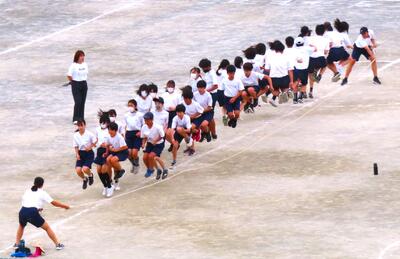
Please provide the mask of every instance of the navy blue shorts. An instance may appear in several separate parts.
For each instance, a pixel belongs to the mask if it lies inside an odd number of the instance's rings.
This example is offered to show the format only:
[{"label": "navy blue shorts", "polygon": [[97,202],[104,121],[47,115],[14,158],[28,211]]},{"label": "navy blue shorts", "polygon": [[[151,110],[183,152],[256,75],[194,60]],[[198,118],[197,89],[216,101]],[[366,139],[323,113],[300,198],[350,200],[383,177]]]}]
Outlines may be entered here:
[{"label": "navy blue shorts", "polygon": [[236,99],[237,100],[233,103],[229,103],[231,102],[229,100],[233,97],[230,97],[224,96],[225,100],[225,107],[228,113],[230,113],[234,111],[240,111],[240,103],[241,99],[240,97]]},{"label": "navy blue shorts", "polygon": [[310,72],[308,73],[313,73],[314,71],[319,69],[324,68],[327,66],[327,62],[325,57],[323,56],[315,58],[310,57],[308,71]]},{"label": "navy blue shorts", "polygon": [[301,83],[301,85],[307,85],[308,83],[308,69],[295,69],[294,72],[294,81],[295,81],[299,80]]},{"label": "navy blue shorts", "polygon": [[329,54],[327,58],[327,62],[328,64],[332,64],[335,62],[343,60],[347,60],[348,59],[350,55],[349,54],[344,48],[345,47],[336,47],[330,49]]},{"label": "navy blue shorts", "polygon": [[176,111],[169,111],[168,114],[169,112],[168,124],[168,128],[171,128],[173,119],[176,115]]},{"label": "navy blue shorts", "polygon": [[163,142],[159,144],[154,145],[148,142],[144,151],[142,152],[147,153],[155,153],[157,157],[160,157],[162,152],[164,148],[165,143]]},{"label": "navy blue shorts", "polygon": [[197,129],[198,128],[199,128],[202,122],[203,122],[202,115],[197,118],[191,120],[191,123],[195,125]]},{"label": "navy blue shorts", "polygon": [[247,93],[248,94],[249,94],[248,90],[250,87],[254,88],[254,89],[257,94],[260,90],[260,87],[257,85],[253,85],[255,86],[245,86],[244,88]]},{"label": "navy blue shorts", "polygon": [[106,151],[106,148],[100,147],[97,150],[96,159],[95,157],[94,163],[101,166],[102,164],[103,166],[106,162],[106,158],[103,157],[103,153],[104,155]]},{"label": "navy blue shorts", "polygon": [[[354,49],[353,47],[352,56],[351,54],[352,58],[356,61],[359,61],[360,56],[362,55],[367,59],[369,59],[370,55],[369,54],[365,48],[358,48],[354,43]],[[370,46],[369,48],[371,48]]]},{"label": "navy blue shorts", "polygon": [[213,109],[214,109],[217,102],[218,102],[218,103],[221,108],[224,104],[224,100],[223,95],[224,91],[222,90],[217,90],[217,92],[213,93],[211,93],[212,99],[212,105]]},{"label": "navy blue shorts", "polygon": [[114,152],[109,153],[114,156],[117,156],[120,162],[123,161],[124,161],[128,158],[129,154],[128,150],[122,150],[124,151]]},{"label": "navy blue shorts", "polygon": [[282,89],[280,90],[288,89],[289,87],[290,82],[290,78],[288,75],[283,77],[277,78],[271,78],[272,80],[274,90],[278,91],[278,90]]},{"label": "navy blue shorts", "polygon": [[135,131],[126,131],[125,138],[126,143],[128,147],[128,149],[135,149],[140,150],[142,143],[142,138],[136,136],[136,135],[139,131],[137,130]]},{"label": "navy blue shorts", "polygon": [[45,222],[45,221],[39,213],[38,209],[34,207],[29,208],[23,207],[22,207],[19,212],[19,224],[24,227],[28,224],[26,223],[30,223],[33,225],[38,228],[42,227]]},{"label": "navy blue shorts", "polygon": [[91,169],[92,164],[94,160],[94,153],[92,150],[88,151],[84,151],[80,150],[79,151],[80,160],[77,160],[76,163],[76,167],[87,167]]},{"label": "navy blue shorts", "polygon": [[173,138],[174,136],[174,141],[175,139],[178,143],[182,143],[181,142],[184,138],[184,137],[180,135],[177,131],[178,130],[175,130],[174,134]]}]

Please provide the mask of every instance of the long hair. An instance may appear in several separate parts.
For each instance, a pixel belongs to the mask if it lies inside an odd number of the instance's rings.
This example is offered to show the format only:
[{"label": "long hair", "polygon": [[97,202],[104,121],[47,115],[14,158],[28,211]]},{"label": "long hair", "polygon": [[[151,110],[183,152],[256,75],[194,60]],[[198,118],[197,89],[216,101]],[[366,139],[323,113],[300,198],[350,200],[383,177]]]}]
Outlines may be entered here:
[{"label": "long hair", "polygon": [[42,187],[44,183],[44,179],[41,177],[36,177],[34,180],[34,184],[31,188],[32,191],[35,192],[40,188]]},{"label": "long hair", "polygon": [[78,50],[78,52],[77,50],[74,56],[73,62],[77,63],[80,57],[81,56],[85,56],[85,54],[82,50]]}]

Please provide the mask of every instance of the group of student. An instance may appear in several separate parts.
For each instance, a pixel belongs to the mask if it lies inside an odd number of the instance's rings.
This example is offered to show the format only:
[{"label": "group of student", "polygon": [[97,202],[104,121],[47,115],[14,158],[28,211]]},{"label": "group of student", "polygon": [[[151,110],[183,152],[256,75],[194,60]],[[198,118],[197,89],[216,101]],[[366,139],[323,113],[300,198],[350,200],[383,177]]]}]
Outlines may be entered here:
[{"label": "group of student", "polygon": [[[128,159],[132,165],[130,172],[136,175],[139,171],[139,150],[143,149],[143,161],[147,169],[144,177],[150,177],[156,172],[156,180],[165,179],[168,175],[168,170],[176,166],[178,152],[183,140],[187,148],[182,152],[191,157],[195,152],[195,142],[209,142],[217,139],[215,112],[218,103],[224,126],[236,128],[241,111],[252,114],[258,106],[259,98],[275,107],[292,99],[294,104],[302,103],[305,98],[314,98],[313,92],[315,83],[319,83],[327,68],[332,71],[332,81],[337,82],[343,77],[341,85],[346,85],[354,63],[363,55],[370,60],[375,84],[380,84],[377,74],[376,60],[373,49],[377,46],[373,32],[365,27],[360,28],[360,34],[353,45],[348,36],[349,26],[347,22],[336,19],[333,24],[326,22],[315,27],[315,36],[307,26],[301,27],[299,36],[295,38],[290,36],[285,39],[285,46],[279,39],[268,43],[269,49],[263,42],[243,50],[244,57],[236,56],[232,64],[227,59],[223,59],[215,71],[209,59],[201,59],[197,66],[190,69],[190,83],[179,90],[171,79],[165,84],[165,91],[160,91],[156,84],[142,84],[136,92],[137,96],[127,102],[127,111],[122,120],[117,121],[117,113],[114,109],[107,111],[99,111],[99,125],[93,134],[87,130],[85,119],[76,119],[77,130],[73,139],[76,156],[76,172],[83,181],[83,189],[93,184],[92,162],[97,165],[97,172],[104,187],[103,195],[110,198],[115,190],[120,190],[119,181],[125,172],[120,163]],[[164,147],[169,143],[168,151],[172,153],[172,164],[168,168],[161,157]],[[68,77],[73,80],[74,72],[71,68]],[[87,65],[81,65],[82,71],[87,71]],[[77,60],[81,58],[74,55]]]}]

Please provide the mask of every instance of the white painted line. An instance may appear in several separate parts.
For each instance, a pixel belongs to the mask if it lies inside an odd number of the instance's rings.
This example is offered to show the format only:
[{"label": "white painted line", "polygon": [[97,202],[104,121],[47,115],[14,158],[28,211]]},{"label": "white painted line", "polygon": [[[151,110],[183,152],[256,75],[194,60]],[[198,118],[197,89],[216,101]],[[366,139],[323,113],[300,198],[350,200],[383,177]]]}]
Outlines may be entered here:
[{"label": "white painted line", "polygon": [[93,18],[77,24],[64,28],[60,30],[47,35],[33,40],[14,47],[12,48],[7,49],[0,52],[0,56],[25,48],[39,42],[41,42],[47,39],[53,38],[55,36],[71,30],[84,25],[91,23],[104,17],[121,11],[138,5],[138,3],[131,3],[109,11],[105,12],[104,13]]}]

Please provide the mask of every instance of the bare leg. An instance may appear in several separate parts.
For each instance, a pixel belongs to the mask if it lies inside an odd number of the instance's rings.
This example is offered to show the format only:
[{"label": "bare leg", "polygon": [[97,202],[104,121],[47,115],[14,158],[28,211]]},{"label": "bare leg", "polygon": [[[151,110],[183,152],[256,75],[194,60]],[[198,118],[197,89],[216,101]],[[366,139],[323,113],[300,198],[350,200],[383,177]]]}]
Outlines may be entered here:
[{"label": "bare leg", "polygon": [[21,225],[19,225],[16,236],[16,240],[15,244],[17,245],[21,242],[20,241],[22,238],[24,231],[24,227]]},{"label": "bare leg", "polygon": [[82,168],[80,167],[76,167],[76,172],[79,177],[83,179],[84,179],[84,173],[82,172]]},{"label": "bare leg", "polygon": [[49,237],[54,243],[55,245],[59,244],[59,240],[57,238],[55,234],[48,223],[46,221],[41,228],[45,230],[47,233]]},{"label": "bare leg", "polygon": [[345,78],[348,78],[351,72],[353,67],[356,62],[355,60],[351,58],[348,65],[346,69]]},{"label": "bare leg", "polygon": [[378,74],[377,69],[377,65],[376,58],[375,60],[371,60],[371,69],[373,73],[374,77],[377,77]]}]

